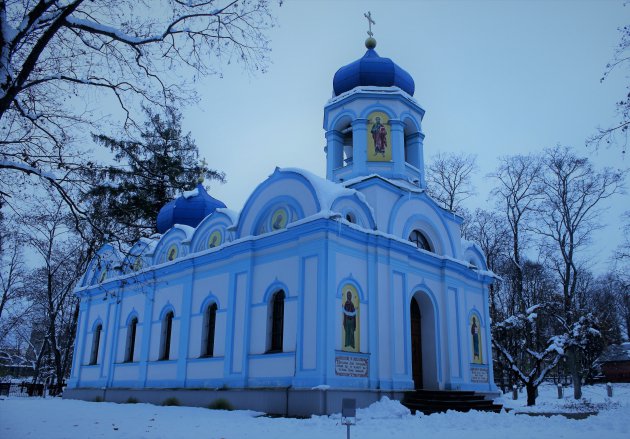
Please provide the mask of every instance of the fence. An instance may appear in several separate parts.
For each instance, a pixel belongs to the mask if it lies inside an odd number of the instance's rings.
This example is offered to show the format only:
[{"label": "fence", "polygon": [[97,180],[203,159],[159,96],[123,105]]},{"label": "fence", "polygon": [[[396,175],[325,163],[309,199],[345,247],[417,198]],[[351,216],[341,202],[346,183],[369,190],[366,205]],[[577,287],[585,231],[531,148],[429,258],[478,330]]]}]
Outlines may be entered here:
[{"label": "fence", "polygon": [[0,396],[21,397],[31,397],[60,396],[66,384],[59,385],[55,385],[35,384],[27,382],[22,382],[20,383],[0,383]]}]

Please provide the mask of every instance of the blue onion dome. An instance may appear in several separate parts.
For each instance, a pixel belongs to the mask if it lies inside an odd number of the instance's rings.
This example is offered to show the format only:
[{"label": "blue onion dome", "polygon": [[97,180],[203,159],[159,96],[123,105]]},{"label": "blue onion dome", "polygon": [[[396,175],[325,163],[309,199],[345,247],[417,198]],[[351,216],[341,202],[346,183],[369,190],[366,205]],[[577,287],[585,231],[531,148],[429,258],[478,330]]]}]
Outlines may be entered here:
[{"label": "blue onion dome", "polygon": [[333,86],[335,97],[358,86],[372,86],[387,87],[394,86],[398,87],[407,93],[413,96],[415,89],[415,84],[413,79],[410,74],[396,64],[391,59],[380,57],[374,49],[376,45],[376,41],[372,38],[368,38],[366,41],[367,50],[363,57],[341,68],[335,73],[333,81]]},{"label": "blue onion dome", "polygon": [[180,224],[193,227],[197,227],[202,220],[218,208],[226,208],[225,204],[209,195],[201,183],[199,183],[196,188],[191,191],[184,192],[183,195],[171,201],[161,208],[157,217],[157,232],[163,234],[176,224]]}]

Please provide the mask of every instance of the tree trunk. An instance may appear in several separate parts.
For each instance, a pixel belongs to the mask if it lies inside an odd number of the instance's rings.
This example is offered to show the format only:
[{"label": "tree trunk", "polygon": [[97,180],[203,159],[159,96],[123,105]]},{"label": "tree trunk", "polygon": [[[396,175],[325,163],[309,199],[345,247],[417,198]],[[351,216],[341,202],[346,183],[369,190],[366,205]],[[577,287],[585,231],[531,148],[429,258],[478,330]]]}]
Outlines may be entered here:
[{"label": "tree trunk", "polygon": [[582,399],[581,378],[579,371],[579,356],[577,352],[575,346],[569,349],[568,355],[569,363],[573,380],[574,396],[575,399]]},{"label": "tree trunk", "polygon": [[534,406],[535,404],[537,387],[530,383],[528,383],[527,385],[526,383],[527,399],[527,406]]}]

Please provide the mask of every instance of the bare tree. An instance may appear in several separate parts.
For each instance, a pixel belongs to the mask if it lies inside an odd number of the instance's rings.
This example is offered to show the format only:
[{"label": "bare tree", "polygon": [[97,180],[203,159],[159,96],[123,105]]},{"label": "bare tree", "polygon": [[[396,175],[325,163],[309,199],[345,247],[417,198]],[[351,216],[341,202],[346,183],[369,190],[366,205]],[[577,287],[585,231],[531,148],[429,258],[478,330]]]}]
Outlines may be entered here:
[{"label": "bare tree", "polygon": [[[574,301],[578,292],[578,282],[584,268],[578,254],[590,241],[593,232],[601,227],[600,218],[602,210],[602,202],[622,190],[624,173],[606,168],[597,172],[587,158],[579,157],[569,148],[559,146],[545,150],[543,157],[544,170],[537,179],[542,197],[539,210],[544,213],[538,216],[536,231],[543,239],[549,249],[550,260],[562,288],[563,309],[562,315],[566,332],[570,334],[572,329],[582,317],[576,310]],[[576,399],[581,397],[581,379],[578,367],[579,359],[579,350],[573,346],[567,351],[574,380],[574,395]]]},{"label": "bare tree", "polygon": [[[616,144],[622,148],[622,153],[625,153],[628,140],[628,129],[630,126],[630,86],[627,87],[628,93],[621,100],[616,103],[617,121],[612,125],[604,128],[599,127],[596,134],[587,139],[587,145],[593,145],[596,147],[603,143],[607,145]],[[606,65],[606,68],[603,76],[600,80],[601,83],[616,70],[627,70],[630,59],[630,26],[624,26],[619,29],[621,36],[620,41],[616,48],[612,61]]]},{"label": "bare tree", "polygon": [[461,203],[472,196],[476,193],[471,181],[471,175],[476,169],[476,158],[474,155],[454,154],[443,154],[441,153],[433,157],[428,165],[427,180],[428,191],[433,198],[445,208],[450,211],[459,212],[462,208]]},{"label": "bare tree", "polygon": [[71,230],[66,204],[58,200],[52,204],[42,203],[36,211],[23,218],[25,224],[24,237],[40,257],[43,263],[41,268],[34,269],[29,277],[29,285],[30,299],[33,304],[32,326],[41,325],[42,335],[39,346],[33,347],[37,350],[36,371],[37,373],[45,355],[49,352],[52,359],[54,374],[60,386],[69,369],[70,359],[76,325],[78,300],[72,293],[77,281],[85,270],[91,256],[85,247],[85,241],[77,237]]},{"label": "bare tree", "polygon": [[[4,315],[5,308],[12,302],[23,297],[24,291],[24,282],[25,270],[23,256],[22,246],[15,233],[0,230],[0,240],[1,244],[0,257],[0,323]],[[3,332],[0,327],[0,339],[3,338]]]},{"label": "bare tree", "polygon": [[[12,0],[0,2],[0,146],[0,204],[10,202],[16,188],[16,176],[34,175],[54,189],[68,206],[77,221],[86,215],[76,196],[68,190],[84,183],[77,172],[97,165],[85,158],[86,137],[92,131],[102,132],[113,124],[131,130],[137,127],[135,116],[141,115],[140,106],[162,108],[195,99],[191,83],[201,76],[219,72],[219,65],[237,60],[251,70],[265,71],[269,49],[266,31],[274,24],[268,0]],[[108,117],[112,107],[101,110],[109,101],[119,107],[121,113]]]},{"label": "bare tree", "polygon": [[[541,169],[540,159],[533,155],[518,155],[501,158],[497,171],[490,175],[498,181],[498,185],[491,194],[496,198],[499,210],[504,212],[511,234],[511,260],[516,274],[512,278],[514,284],[512,287],[517,303],[524,304],[523,296],[523,259],[522,254],[524,250],[526,225],[540,195],[535,183]],[[523,313],[524,309],[520,308],[519,312]]]}]

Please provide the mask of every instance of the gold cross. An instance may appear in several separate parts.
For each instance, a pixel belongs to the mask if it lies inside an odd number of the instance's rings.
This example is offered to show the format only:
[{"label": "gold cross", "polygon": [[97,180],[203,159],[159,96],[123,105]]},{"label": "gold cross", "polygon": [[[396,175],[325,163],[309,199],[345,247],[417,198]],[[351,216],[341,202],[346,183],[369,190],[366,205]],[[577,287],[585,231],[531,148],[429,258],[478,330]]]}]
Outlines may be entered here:
[{"label": "gold cross", "polygon": [[364,13],[365,18],[368,20],[369,28],[369,29],[367,33],[370,37],[373,37],[373,34],[371,30],[371,26],[374,24],[375,26],[375,23],[372,18],[371,16],[371,12],[369,11],[366,13]]}]

